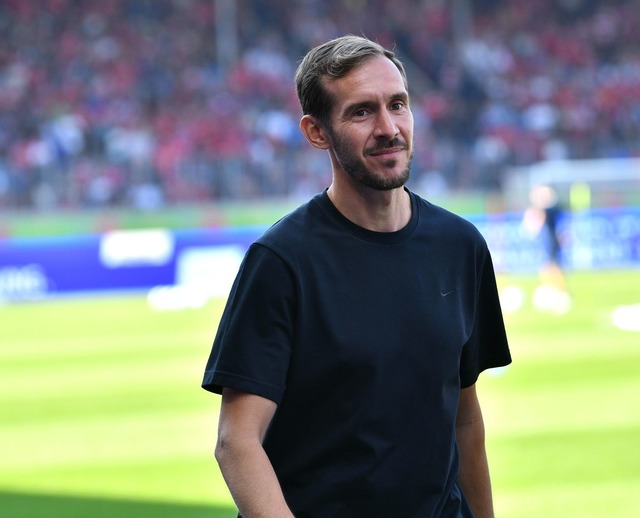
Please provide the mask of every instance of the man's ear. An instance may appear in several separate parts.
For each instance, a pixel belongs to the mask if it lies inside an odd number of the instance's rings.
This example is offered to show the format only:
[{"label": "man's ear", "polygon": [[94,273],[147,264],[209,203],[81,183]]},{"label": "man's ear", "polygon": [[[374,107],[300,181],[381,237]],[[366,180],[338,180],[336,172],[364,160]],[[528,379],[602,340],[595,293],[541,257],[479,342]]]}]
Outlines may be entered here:
[{"label": "man's ear", "polygon": [[312,115],[304,115],[300,121],[300,128],[302,132],[311,145],[319,149],[325,150],[330,148],[330,142],[327,134],[325,130]]}]

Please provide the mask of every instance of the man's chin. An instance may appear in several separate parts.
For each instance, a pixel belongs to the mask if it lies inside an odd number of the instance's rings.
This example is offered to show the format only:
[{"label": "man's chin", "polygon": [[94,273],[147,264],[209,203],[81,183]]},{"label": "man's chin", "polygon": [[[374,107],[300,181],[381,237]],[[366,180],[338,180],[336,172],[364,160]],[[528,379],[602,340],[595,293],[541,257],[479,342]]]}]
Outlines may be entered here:
[{"label": "man's chin", "polygon": [[392,174],[387,174],[383,176],[373,177],[368,178],[364,183],[376,190],[387,191],[403,187],[407,182],[409,178],[409,169],[402,170],[403,171]]}]

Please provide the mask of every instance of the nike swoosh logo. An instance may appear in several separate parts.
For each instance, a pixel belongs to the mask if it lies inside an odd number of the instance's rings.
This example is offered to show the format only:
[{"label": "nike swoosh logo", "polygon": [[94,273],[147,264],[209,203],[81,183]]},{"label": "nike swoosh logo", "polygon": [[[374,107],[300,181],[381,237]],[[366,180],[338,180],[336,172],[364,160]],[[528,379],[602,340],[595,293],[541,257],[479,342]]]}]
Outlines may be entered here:
[{"label": "nike swoosh logo", "polygon": [[455,292],[456,290],[457,289],[453,289],[449,291],[441,291],[440,293],[442,297],[445,297]]}]

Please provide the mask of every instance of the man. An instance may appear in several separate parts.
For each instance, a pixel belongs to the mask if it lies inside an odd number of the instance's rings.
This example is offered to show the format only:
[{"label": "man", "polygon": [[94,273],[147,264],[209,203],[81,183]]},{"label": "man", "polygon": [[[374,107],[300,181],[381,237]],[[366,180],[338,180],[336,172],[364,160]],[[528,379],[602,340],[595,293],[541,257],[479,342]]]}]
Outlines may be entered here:
[{"label": "man", "polygon": [[532,187],[529,194],[530,206],[525,210],[522,223],[525,231],[531,237],[540,239],[544,254],[544,260],[540,270],[540,278],[543,283],[552,285],[561,290],[566,290],[566,281],[561,266],[561,241],[559,229],[559,223],[562,213],[557,193],[554,188],[548,185],[537,185]]},{"label": "man", "polygon": [[216,457],[242,517],[457,517],[493,515],[491,489],[484,443],[484,425],[474,385],[481,370],[508,364],[510,360],[491,259],[484,241],[473,225],[406,190],[413,147],[413,120],[404,68],[393,53],[366,39],[347,35],[309,51],[296,72],[297,93],[304,113],[299,126],[311,145],[329,153],[333,179],[329,188],[274,225],[250,247],[241,266],[219,326],[203,381],[204,389],[223,394]]}]

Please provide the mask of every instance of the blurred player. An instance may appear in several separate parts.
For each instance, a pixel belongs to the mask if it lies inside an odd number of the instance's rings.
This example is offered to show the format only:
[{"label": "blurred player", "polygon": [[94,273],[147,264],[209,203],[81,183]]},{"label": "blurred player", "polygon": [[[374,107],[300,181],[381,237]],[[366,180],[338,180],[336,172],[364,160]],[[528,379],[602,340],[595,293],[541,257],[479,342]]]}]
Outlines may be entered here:
[{"label": "blurred player", "polygon": [[493,517],[490,478],[484,443],[484,424],[474,384],[482,370],[509,364],[510,358],[490,255],[482,235],[467,221],[427,202],[406,189],[413,149],[413,120],[404,68],[393,53],[364,38],[349,36],[333,40],[310,51],[297,69],[296,86],[304,114],[299,126],[311,145],[328,153],[332,170],[332,185],[276,224],[249,248],[234,284],[215,339],[203,382],[204,389],[223,394],[216,457],[242,517],[472,517]]},{"label": "blurred player", "polygon": [[544,254],[544,258],[539,270],[541,284],[534,293],[534,305],[540,309],[549,309],[558,313],[565,313],[569,308],[571,303],[567,290],[567,284],[561,261],[562,244],[559,228],[559,220],[562,214],[557,193],[553,188],[547,185],[537,185],[530,190],[530,205],[525,211],[522,224],[527,235],[540,241]]}]

